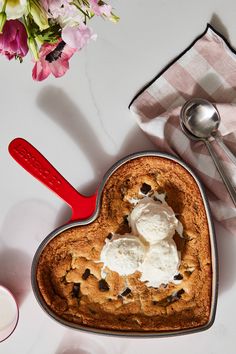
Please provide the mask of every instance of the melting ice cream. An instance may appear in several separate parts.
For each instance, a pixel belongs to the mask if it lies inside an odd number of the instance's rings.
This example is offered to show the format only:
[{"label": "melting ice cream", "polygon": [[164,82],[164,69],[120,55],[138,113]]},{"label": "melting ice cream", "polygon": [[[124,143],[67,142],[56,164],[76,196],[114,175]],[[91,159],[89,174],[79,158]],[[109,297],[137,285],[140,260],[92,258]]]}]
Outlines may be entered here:
[{"label": "melting ice cream", "polygon": [[179,263],[180,263],[179,257],[175,242],[172,240],[163,240],[151,246],[147,252],[143,262],[138,269],[141,273],[141,281],[147,282],[147,286],[158,287],[162,284],[166,284],[171,281],[178,272]]},{"label": "melting ice cream", "polygon": [[110,270],[118,272],[121,275],[128,275],[137,271],[141,272],[140,280],[146,282],[147,286],[158,287],[162,284],[166,284],[171,281],[178,272],[180,261],[179,253],[173,238],[175,231],[180,232],[183,226],[176,217],[172,208],[164,201],[161,202],[150,197],[144,197],[137,202],[128,218],[132,234],[118,235],[114,235],[111,240],[107,240],[105,245],[101,253],[101,261],[104,263],[104,267],[108,267]]},{"label": "melting ice cream", "polygon": [[175,216],[173,209],[166,203],[161,203],[149,197],[145,197],[138,202],[134,208],[129,216],[129,220],[132,230],[133,234],[140,236],[151,245],[156,243],[159,241],[173,236],[178,226],[179,221]]},{"label": "melting ice cream", "polygon": [[146,252],[145,247],[138,237],[128,234],[123,235],[114,235],[112,240],[106,240],[106,243],[101,253],[101,260],[109,269],[117,272],[121,275],[128,275],[133,273],[138,270],[141,264],[143,263]]}]

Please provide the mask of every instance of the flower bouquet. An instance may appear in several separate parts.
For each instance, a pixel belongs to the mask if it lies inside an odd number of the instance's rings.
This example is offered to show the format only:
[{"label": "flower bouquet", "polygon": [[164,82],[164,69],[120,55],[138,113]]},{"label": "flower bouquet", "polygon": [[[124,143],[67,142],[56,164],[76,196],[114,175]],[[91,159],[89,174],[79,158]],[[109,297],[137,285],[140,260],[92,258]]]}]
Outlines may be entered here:
[{"label": "flower bouquet", "polygon": [[47,78],[51,73],[56,77],[60,77],[64,75],[69,68],[69,60],[73,54],[80,50],[87,44],[90,39],[95,39],[96,35],[88,25],[88,21],[96,15],[113,22],[117,22],[119,18],[112,12],[112,6],[101,0],[0,0],[0,53],[4,55],[10,60],[14,58],[21,62],[28,53],[30,49],[34,63],[32,74],[34,80],[41,81]]}]

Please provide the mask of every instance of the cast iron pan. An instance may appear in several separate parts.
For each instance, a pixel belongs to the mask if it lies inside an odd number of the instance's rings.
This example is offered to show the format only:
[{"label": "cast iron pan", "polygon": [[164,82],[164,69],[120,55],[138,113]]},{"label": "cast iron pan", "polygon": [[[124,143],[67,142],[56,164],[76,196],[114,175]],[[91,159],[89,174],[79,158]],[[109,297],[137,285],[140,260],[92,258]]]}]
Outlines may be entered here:
[{"label": "cast iron pan", "polygon": [[[149,337],[172,336],[198,332],[205,330],[212,326],[215,316],[217,302],[218,280],[218,263],[215,233],[208,203],[204,190],[201,183],[193,172],[184,162],[173,156],[155,151],[145,151],[132,154],[115,163],[106,173],[97,191],[94,195],[87,197],[82,195],[67,182],[63,177],[47,160],[41,153],[25,140],[21,138],[15,138],[9,145],[9,151],[12,157],[25,169],[32,175],[63,199],[72,208],[72,215],[70,221],[66,224],[52,231],[43,241],[39,246],[36,252],[32,263],[31,276],[32,287],[36,298],[41,307],[45,310],[46,313],[58,322],[68,327],[94,333],[113,335],[139,337]],[[203,326],[195,328],[174,331],[150,332],[134,332],[107,330],[98,329],[72,323],[61,318],[51,311],[47,306],[39,290],[36,277],[38,261],[43,250],[52,239],[67,229],[77,226],[89,224],[95,220],[99,214],[101,197],[104,186],[111,175],[122,165],[129,161],[144,156],[151,156],[162,157],[173,161],[179,164],[192,175],[200,191],[205,208],[208,222],[212,260],[212,292],[211,311],[208,323]]]}]

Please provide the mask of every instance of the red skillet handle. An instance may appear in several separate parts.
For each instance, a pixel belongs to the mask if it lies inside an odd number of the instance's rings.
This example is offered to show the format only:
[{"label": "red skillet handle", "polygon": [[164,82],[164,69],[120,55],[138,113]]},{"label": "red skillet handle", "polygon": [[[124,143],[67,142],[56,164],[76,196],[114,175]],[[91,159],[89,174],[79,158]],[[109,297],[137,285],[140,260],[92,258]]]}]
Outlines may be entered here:
[{"label": "red skillet handle", "polygon": [[27,171],[59,196],[72,208],[72,216],[71,220],[76,220],[87,219],[94,213],[96,206],[96,198],[97,194],[89,197],[83,196],[75,189],[64,178],[49,162],[41,153],[25,140],[21,138],[15,138],[9,145],[9,152],[14,159]]}]

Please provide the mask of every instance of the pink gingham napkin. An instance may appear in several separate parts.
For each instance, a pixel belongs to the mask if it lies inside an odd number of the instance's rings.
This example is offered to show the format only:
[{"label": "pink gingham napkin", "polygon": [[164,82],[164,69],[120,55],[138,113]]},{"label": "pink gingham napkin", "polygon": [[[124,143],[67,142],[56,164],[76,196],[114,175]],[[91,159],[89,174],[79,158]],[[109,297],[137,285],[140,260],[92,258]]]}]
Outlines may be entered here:
[{"label": "pink gingham napkin", "polygon": [[[166,152],[176,155],[186,162],[193,169],[205,186],[213,215],[216,220],[222,223],[232,231],[236,231],[236,210],[205,146],[202,142],[194,142],[189,140],[182,131],[179,122],[179,116],[180,110],[185,101],[193,97],[199,97],[207,99],[215,104],[221,116],[220,132],[224,141],[236,156],[236,54],[223,37],[208,24],[206,31],[170,65],[159,75],[139,94],[133,100],[130,105],[130,109],[140,127],[148,136],[156,146],[158,151]],[[221,150],[215,141],[211,142],[223,164],[226,172],[236,187],[236,167]]]}]

